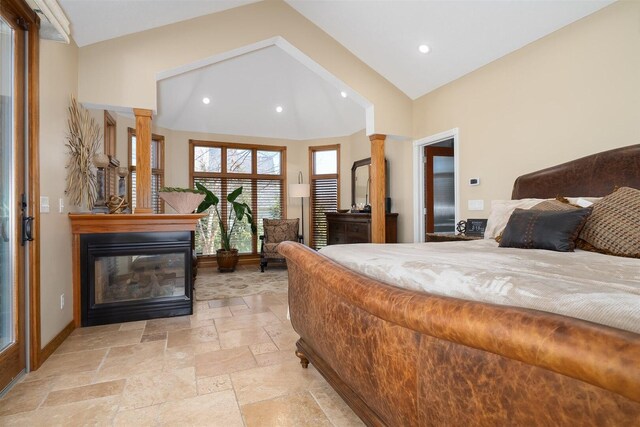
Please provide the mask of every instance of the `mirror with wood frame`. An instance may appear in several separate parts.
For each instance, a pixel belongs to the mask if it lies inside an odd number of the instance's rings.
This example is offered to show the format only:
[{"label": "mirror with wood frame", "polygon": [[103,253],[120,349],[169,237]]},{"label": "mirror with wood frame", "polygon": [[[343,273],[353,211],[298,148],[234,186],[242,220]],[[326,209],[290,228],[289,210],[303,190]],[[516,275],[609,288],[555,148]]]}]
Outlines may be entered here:
[{"label": "mirror with wood frame", "polygon": [[362,207],[370,204],[370,190],[371,176],[370,172],[371,164],[371,158],[367,158],[365,159],[359,160],[353,163],[351,170],[351,186],[352,200],[351,205],[354,206]]},{"label": "mirror with wood frame", "polygon": [[[365,206],[371,204],[371,158],[366,158],[354,162],[351,171],[351,191],[352,197],[351,206]],[[388,164],[385,158],[385,185],[387,189],[387,197],[388,195]]]}]

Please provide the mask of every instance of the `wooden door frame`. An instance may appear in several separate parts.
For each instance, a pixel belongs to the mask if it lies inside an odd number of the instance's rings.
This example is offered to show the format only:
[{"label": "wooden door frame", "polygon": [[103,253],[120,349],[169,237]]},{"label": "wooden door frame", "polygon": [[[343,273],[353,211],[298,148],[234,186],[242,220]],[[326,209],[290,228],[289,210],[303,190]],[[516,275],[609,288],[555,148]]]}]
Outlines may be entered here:
[{"label": "wooden door frame", "polygon": [[449,130],[417,140],[413,142],[413,197],[414,203],[413,214],[414,236],[414,242],[425,242],[425,222],[423,217],[426,200],[424,185],[425,180],[424,167],[424,147],[448,140],[453,138],[454,144],[454,178],[456,222],[460,221],[460,195],[459,186],[460,180],[459,176],[460,166],[460,141],[458,128],[454,128]]},{"label": "wooden door frame", "polygon": [[[29,180],[24,187],[24,192],[27,196],[28,202],[27,210],[28,214],[34,217],[32,230],[35,240],[28,244],[27,251],[30,263],[26,268],[29,277],[28,296],[28,302],[23,303],[24,309],[28,308],[29,329],[25,333],[24,341],[28,348],[28,362],[26,367],[31,370],[37,369],[41,364],[43,360],[41,348],[40,323],[40,228],[39,201],[40,190],[39,169],[39,35],[40,19],[24,0],[3,0],[2,9],[4,13],[10,13],[16,18],[18,23],[25,31],[25,37],[26,59],[23,54],[22,74],[27,71],[24,81],[24,95],[19,113],[23,115],[26,100],[26,109],[27,137],[23,146],[19,148],[18,155],[23,154],[26,144],[28,156],[28,166],[26,170]],[[22,162],[25,156],[17,157]],[[23,69],[26,64],[27,70]]]},{"label": "wooden door frame", "polygon": [[7,266],[10,273],[11,282],[7,285],[11,287],[12,298],[11,305],[12,323],[11,328],[15,341],[7,345],[0,355],[0,363],[9,368],[0,370],[0,391],[12,383],[26,367],[26,344],[27,337],[25,332],[26,310],[25,302],[24,273],[25,258],[24,249],[21,245],[21,195],[26,192],[24,176],[24,158],[25,122],[24,105],[27,86],[26,79],[18,76],[25,76],[25,47],[27,43],[20,11],[10,6],[2,9],[2,17],[14,31],[12,42],[12,60],[14,61],[12,82],[13,94],[10,101],[13,120],[9,121],[13,137],[10,143],[10,151],[5,154],[23,162],[12,162],[10,180],[9,185],[11,189],[10,198],[13,204],[10,214],[13,218],[13,223],[9,222],[10,230],[14,238],[8,242],[11,247],[11,263]]},{"label": "wooden door frame", "polygon": [[425,212],[425,232],[427,233],[434,232],[434,220],[433,215],[428,215],[428,211],[428,207],[433,207],[434,203],[434,194],[433,189],[426,184],[428,182],[434,182],[433,165],[433,157],[437,156],[450,157],[455,157],[455,152],[453,147],[432,147],[430,144],[423,147],[425,161],[423,163],[425,178],[423,185],[425,190],[425,208],[427,208]]}]

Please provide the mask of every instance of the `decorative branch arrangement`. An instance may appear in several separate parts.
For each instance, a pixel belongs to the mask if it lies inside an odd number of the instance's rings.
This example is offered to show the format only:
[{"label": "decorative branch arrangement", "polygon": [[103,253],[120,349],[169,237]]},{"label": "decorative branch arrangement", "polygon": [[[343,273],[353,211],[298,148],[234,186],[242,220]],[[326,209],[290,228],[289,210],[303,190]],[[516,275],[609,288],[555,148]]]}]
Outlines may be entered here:
[{"label": "decorative branch arrangement", "polygon": [[67,145],[69,152],[69,159],[67,163],[67,180],[65,194],[69,196],[70,201],[74,206],[84,207],[85,201],[87,209],[92,209],[97,197],[97,183],[95,173],[92,167],[94,157],[98,151],[102,137],[101,129],[98,123],[89,115],[89,111],[78,104],[72,95],[69,108]]}]

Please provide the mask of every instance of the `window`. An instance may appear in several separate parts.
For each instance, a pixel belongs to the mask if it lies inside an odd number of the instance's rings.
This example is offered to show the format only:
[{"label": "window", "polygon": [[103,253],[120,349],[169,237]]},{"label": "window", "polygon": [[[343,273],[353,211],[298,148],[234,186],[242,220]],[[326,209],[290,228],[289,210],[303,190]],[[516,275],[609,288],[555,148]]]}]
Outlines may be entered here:
[{"label": "window", "polygon": [[309,157],[311,184],[310,211],[311,213],[310,247],[318,249],[327,245],[327,224],[325,212],[336,212],[339,202],[339,173],[340,145],[309,147]]},{"label": "window", "polygon": [[[263,218],[286,218],[285,207],[286,147],[250,145],[190,140],[190,180],[194,189],[197,182],[202,184],[223,200],[232,191],[241,186],[243,190],[241,200],[251,206],[258,229],[257,235],[263,235]],[[202,219],[196,234],[196,252],[203,255],[212,255],[220,246],[220,237],[218,221],[211,208],[208,216]],[[249,254],[257,254],[259,249],[257,236],[252,235],[248,224],[244,223],[237,225],[233,237],[233,243],[240,253]],[[227,219],[230,211],[227,203],[221,203],[219,207],[222,218]]]},{"label": "window", "polygon": [[[164,202],[159,197],[158,190],[164,186],[164,136],[152,134],[151,149],[151,163],[152,167],[151,186],[151,204],[154,213],[164,213]],[[136,138],[134,129],[128,127],[129,157],[129,173],[128,190],[130,205],[132,210],[136,207]]]},{"label": "window", "polygon": [[105,171],[105,185],[106,189],[105,194],[107,198],[111,195],[118,195],[118,177],[117,170],[119,166],[119,162],[116,157],[116,121],[105,109],[104,114],[104,154],[109,155],[109,164]]}]

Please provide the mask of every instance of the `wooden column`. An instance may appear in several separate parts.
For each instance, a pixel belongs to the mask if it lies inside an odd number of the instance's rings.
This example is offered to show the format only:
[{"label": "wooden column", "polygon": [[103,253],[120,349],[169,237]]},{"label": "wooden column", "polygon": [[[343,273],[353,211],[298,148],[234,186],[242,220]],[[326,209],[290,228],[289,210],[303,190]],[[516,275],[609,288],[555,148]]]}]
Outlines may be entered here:
[{"label": "wooden column", "polygon": [[370,189],[372,214],[371,212],[372,230],[372,243],[385,243],[385,209],[386,187],[385,155],[384,144],[386,135],[376,134],[370,136],[371,146],[371,187]]},{"label": "wooden column", "polygon": [[144,214],[153,213],[151,202],[151,182],[152,176],[151,153],[151,125],[152,111],[147,109],[137,109],[133,109],[136,119],[136,206],[134,210],[134,214]]}]

